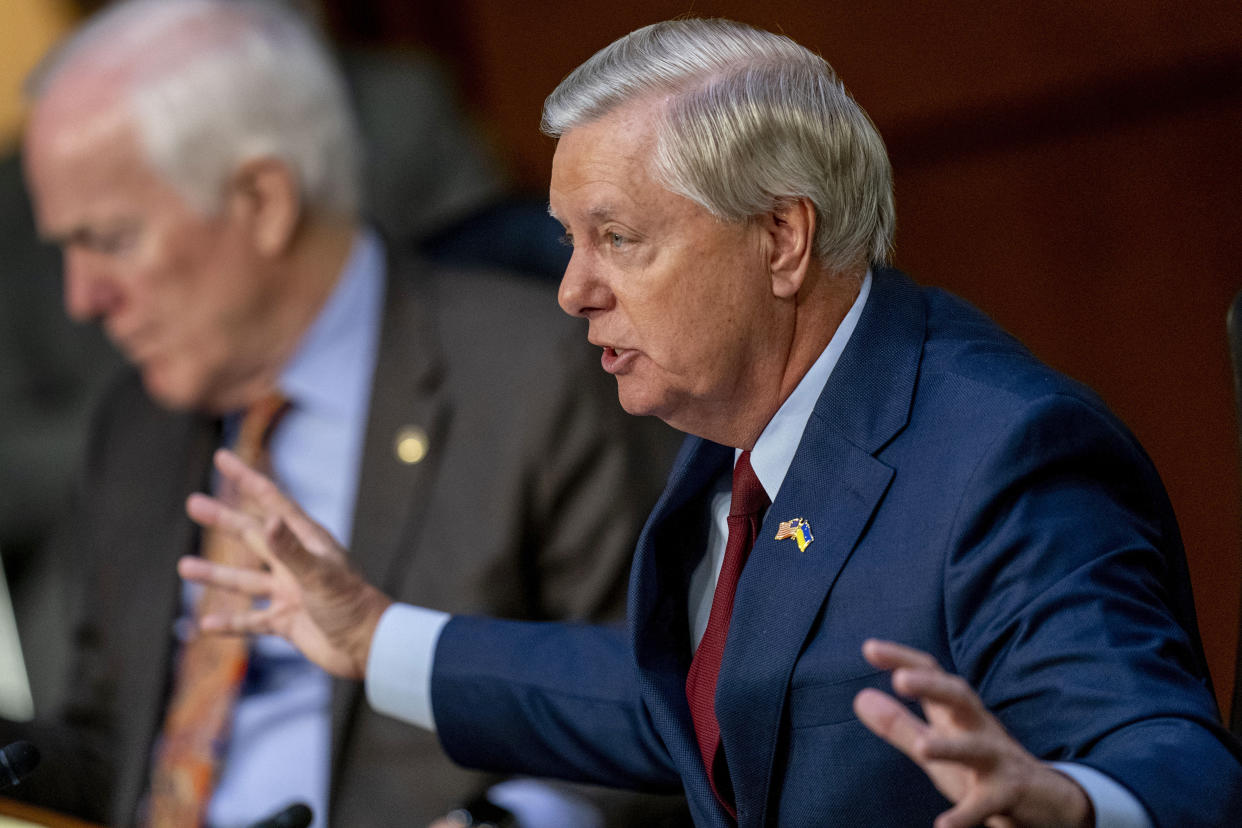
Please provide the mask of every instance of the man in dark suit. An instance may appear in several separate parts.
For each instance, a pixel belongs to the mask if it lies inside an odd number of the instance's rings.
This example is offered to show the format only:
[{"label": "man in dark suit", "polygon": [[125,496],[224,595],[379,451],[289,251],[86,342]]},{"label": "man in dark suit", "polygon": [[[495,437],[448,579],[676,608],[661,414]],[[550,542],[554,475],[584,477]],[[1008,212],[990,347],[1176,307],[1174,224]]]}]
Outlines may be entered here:
[{"label": "man in dark suit", "polygon": [[218,469],[264,505],[259,519],[199,494],[187,504],[196,521],[238,533],[272,568],[263,572],[182,560],[182,575],[272,600],[271,606],[203,618],[208,631],[278,632],[340,675],[364,680],[374,708],[436,729],[448,753],[463,764],[644,787],[683,785],[699,825],[1120,825],[1224,825],[1242,813],[1242,749],[1219,725],[1200,645],[1178,529],[1157,474],[1137,442],[1090,391],[1050,370],[973,308],[885,267],[894,218],[888,161],[880,137],[823,60],[787,39],[724,21],[684,20],[644,28],[607,47],[570,75],[545,103],[544,129],[558,138],[549,199],[575,248],[559,292],[563,309],[585,319],[628,412],[654,415],[691,434],[639,542],[631,579],[627,631],[440,615],[394,602],[350,567],[342,550],[266,480],[225,452]]},{"label": "man in dark suit", "polygon": [[[94,420],[72,540],[64,561],[83,578],[75,673],[64,713],[35,736],[45,761],[24,792],[47,804],[117,825],[141,822],[180,654],[189,651],[193,594],[181,592],[172,562],[198,545],[181,503],[189,492],[211,485],[210,454],[239,428],[239,413],[276,388],[290,401],[269,448],[274,472],[331,531],[351,541],[361,570],[407,600],[458,612],[483,612],[530,619],[619,618],[633,539],[659,489],[667,437],[621,413],[576,326],[554,308],[551,293],[513,276],[438,272],[387,254],[382,239],[359,221],[356,138],[341,78],[306,24],[276,4],[196,0],[123,3],[90,22],[31,81],[34,106],[25,143],[26,169],[41,234],[64,249],[66,304],[74,318],[97,321],[134,366],[114,382]],[[495,778],[454,767],[429,733],[382,718],[365,707],[356,684],[333,681],[281,641],[254,642],[206,811],[207,824],[246,825],[298,798],[312,803],[319,825],[368,825],[388,819],[422,825],[483,792]],[[540,813],[594,814],[574,793],[529,787],[522,797],[542,796]]]}]

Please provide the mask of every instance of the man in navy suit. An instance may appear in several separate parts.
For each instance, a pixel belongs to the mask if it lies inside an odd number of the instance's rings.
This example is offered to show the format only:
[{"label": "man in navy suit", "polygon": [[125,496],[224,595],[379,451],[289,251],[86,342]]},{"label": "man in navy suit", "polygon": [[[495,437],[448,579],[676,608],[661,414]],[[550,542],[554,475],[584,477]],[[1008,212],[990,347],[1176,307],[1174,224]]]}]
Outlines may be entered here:
[{"label": "man in navy suit", "polygon": [[449,616],[394,603],[350,570],[340,549],[266,481],[223,453],[217,467],[264,504],[264,523],[197,495],[187,505],[195,520],[239,531],[270,564],[270,572],[240,572],[185,559],[180,572],[272,599],[266,609],[203,620],[208,631],[280,632],[333,672],[365,681],[372,707],[435,729],[449,755],[465,764],[643,788],[684,787],[699,825],[794,825],[1224,825],[1242,813],[1242,750],[1219,725],[1199,640],[1178,529],[1157,474],[1137,442],[1090,391],[1048,369],[973,308],[885,267],[894,221],[888,160],[877,132],[822,60],[788,39],[725,21],[684,20],[648,26],[607,47],[570,75],[545,103],[544,130],[558,138],[549,202],[574,247],[558,298],[565,311],[585,319],[628,412],[655,415],[691,435],[639,543],[632,573],[627,631]]}]

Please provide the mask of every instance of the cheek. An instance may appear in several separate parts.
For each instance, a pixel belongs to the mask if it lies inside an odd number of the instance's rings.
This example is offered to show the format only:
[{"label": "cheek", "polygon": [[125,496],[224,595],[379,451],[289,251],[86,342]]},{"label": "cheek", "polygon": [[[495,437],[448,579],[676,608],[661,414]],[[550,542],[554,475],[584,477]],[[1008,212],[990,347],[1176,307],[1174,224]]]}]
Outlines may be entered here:
[{"label": "cheek", "polygon": [[680,354],[681,361],[714,362],[735,349],[737,343],[745,339],[744,329],[750,322],[759,297],[745,295],[724,276],[729,271],[719,267],[694,269],[676,283],[676,289],[652,312],[660,328],[665,333],[664,340],[676,360]]},{"label": "cheek", "polygon": [[225,241],[199,231],[170,234],[162,246],[151,270],[152,286],[161,293],[168,313],[201,336],[214,333],[213,328],[235,314],[234,306],[244,301],[253,288],[229,257],[230,250]]}]

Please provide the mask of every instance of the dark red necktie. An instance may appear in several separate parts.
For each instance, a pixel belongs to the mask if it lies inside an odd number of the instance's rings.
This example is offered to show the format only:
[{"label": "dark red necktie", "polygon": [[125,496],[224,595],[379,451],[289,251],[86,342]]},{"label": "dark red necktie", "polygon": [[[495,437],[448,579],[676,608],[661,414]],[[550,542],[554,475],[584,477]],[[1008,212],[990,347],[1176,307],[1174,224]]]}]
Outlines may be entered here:
[{"label": "dark red necktie", "polygon": [[686,681],[686,691],[698,743],[713,791],[727,810],[736,817],[735,807],[731,800],[731,785],[725,785],[724,796],[717,780],[726,780],[728,773],[721,748],[720,731],[714,704],[718,676],[731,617],[737,583],[755,540],[769,500],[750,464],[750,452],[741,453],[733,471],[731,508],[728,518],[728,535],[725,554],[713,598],[708,624],[692,661]]}]

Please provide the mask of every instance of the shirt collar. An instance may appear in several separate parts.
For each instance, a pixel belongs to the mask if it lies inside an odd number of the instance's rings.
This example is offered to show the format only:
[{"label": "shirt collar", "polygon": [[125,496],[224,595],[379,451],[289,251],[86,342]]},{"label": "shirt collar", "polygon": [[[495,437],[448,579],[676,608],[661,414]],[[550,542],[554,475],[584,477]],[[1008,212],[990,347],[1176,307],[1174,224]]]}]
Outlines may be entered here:
[{"label": "shirt collar", "polygon": [[[774,500],[787,473],[813,410],[832,372],[854,331],[870,292],[873,277],[869,269],[855,301],[823,351],[764,429],[751,452],[750,462],[769,499]],[[741,452],[736,450],[735,461]]]}]

